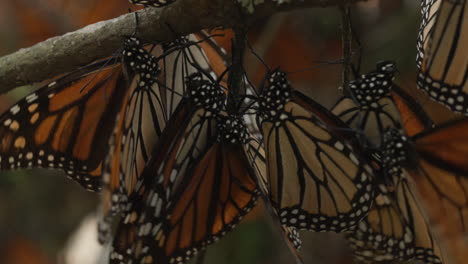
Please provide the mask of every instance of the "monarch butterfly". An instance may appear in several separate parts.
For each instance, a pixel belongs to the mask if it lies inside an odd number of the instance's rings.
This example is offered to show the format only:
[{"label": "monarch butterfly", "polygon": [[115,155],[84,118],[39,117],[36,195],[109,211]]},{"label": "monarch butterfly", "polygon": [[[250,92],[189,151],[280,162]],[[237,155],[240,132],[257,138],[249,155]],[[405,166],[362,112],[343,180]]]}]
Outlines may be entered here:
[{"label": "monarch butterfly", "polygon": [[147,68],[138,68],[139,61],[132,56],[127,56],[139,44],[137,39],[129,38],[124,41],[124,55],[107,60],[101,61],[85,67],[50,83],[22,99],[0,117],[0,169],[4,170],[8,169],[38,167],[53,168],[61,168],[73,179],[89,190],[94,191],[101,189],[101,177],[102,165],[107,149],[107,142],[114,126],[116,115],[128,89],[128,83],[132,83],[141,74],[153,75],[159,70],[152,63],[146,64]]},{"label": "monarch butterfly", "polygon": [[376,70],[361,76],[357,79],[351,82],[349,86],[348,95],[342,98],[333,106],[331,111],[340,118],[348,125],[353,128],[363,132],[371,146],[378,147],[381,143],[382,135],[386,128],[391,127],[399,127],[403,122],[405,125],[405,129],[416,130],[420,131],[425,128],[432,126],[432,121],[428,116],[420,105],[409,95],[403,90],[393,83],[394,78],[394,74],[397,70],[394,62],[390,61],[377,62]]},{"label": "monarch butterfly", "polygon": [[[269,192],[270,188],[266,172],[266,167],[265,152],[263,146],[249,130],[251,136],[249,143],[244,145],[245,152],[250,163],[250,165],[253,169],[255,173],[259,190],[263,199],[266,209],[271,217],[273,218],[273,223],[279,230],[284,238],[289,249],[296,261],[296,263],[302,263],[302,259],[298,251],[301,248],[302,242],[297,228],[280,223],[278,212],[275,207],[271,205]],[[258,132],[257,127],[255,127],[253,132]]]},{"label": "monarch butterfly", "polygon": [[382,163],[376,198],[373,208],[365,220],[360,223],[358,228],[348,236],[357,258],[370,263],[417,259],[422,260],[426,263],[442,263],[442,254],[438,243],[433,237],[429,226],[424,217],[424,213],[413,191],[410,187],[407,176],[401,169],[401,164],[404,163],[407,155],[405,146],[407,142],[406,137],[402,136],[397,128],[388,128],[383,136],[383,144],[381,153]]},{"label": "monarch butterfly", "polygon": [[165,43],[153,48],[152,54],[163,56],[157,59],[146,51],[140,48],[143,57],[154,64],[159,63],[162,72],[157,75],[141,77],[135,85],[131,85],[119,113],[120,118],[117,122],[110,144],[110,152],[104,166],[104,190],[102,194],[101,210],[102,218],[99,224],[99,240],[102,242],[106,241],[109,234],[110,223],[115,215],[126,209],[128,197],[135,189],[135,184],[139,181],[145,165],[170,117],[186,92],[185,84],[182,80],[187,76],[200,68],[206,71],[214,70],[219,71],[225,67],[221,54],[212,50],[212,45],[217,45],[209,39],[202,39],[202,36],[191,35],[187,37],[182,37],[171,43]]},{"label": "monarch butterfly", "polygon": [[292,90],[285,73],[279,70],[275,70],[268,75],[259,97],[258,123],[262,134],[266,153],[267,169],[267,176],[270,190],[269,194],[273,205],[277,209],[282,224],[300,229],[307,229],[315,231],[329,231],[340,232],[353,227],[366,215],[371,206],[373,194],[372,183],[372,170],[365,160],[349,142],[353,139],[347,134],[331,129],[333,127],[343,128],[347,126],[321,106],[300,93]]},{"label": "monarch butterfly", "polygon": [[[409,186],[405,175],[396,168],[397,164],[390,164],[389,160],[396,162],[399,152],[394,139],[389,139],[385,131],[390,128],[399,128],[402,124],[407,134],[412,135],[431,128],[433,124],[431,120],[416,101],[393,83],[394,73],[396,69],[394,63],[389,61],[384,61],[377,64],[377,70],[365,75],[350,83],[350,96],[340,99],[333,110],[340,117],[354,128],[362,130],[364,135],[370,138],[371,145],[369,151],[374,160],[373,165],[376,175],[375,201],[369,213],[354,230],[350,231],[347,236],[356,258],[361,261],[371,263],[397,260],[422,259],[427,263],[441,263],[438,245],[434,241],[412,191]],[[377,151],[375,146],[379,146]]]},{"label": "monarch butterfly", "polygon": [[[391,157],[400,153],[400,160],[408,159],[399,166],[403,167],[402,174],[396,172],[397,178],[391,178],[390,182],[380,182],[379,186],[386,186],[382,183],[389,184],[392,190],[387,192],[385,187],[377,191],[375,206],[366,219],[360,223],[358,231],[350,238],[359,258],[373,262],[387,260],[394,258],[421,258],[430,263],[437,263],[451,256],[464,256],[463,250],[466,246],[462,238],[466,232],[465,227],[467,223],[466,216],[467,211],[466,166],[464,145],[467,140],[465,135],[468,127],[466,120],[462,120],[454,123],[432,128],[432,124],[422,112],[420,107],[413,108],[419,104],[407,96],[399,97],[393,96],[395,102],[400,111],[406,133],[411,136],[408,143],[397,145],[404,148],[403,154],[391,147],[382,157]],[[429,226],[436,225],[433,240],[422,215],[429,215]],[[393,246],[398,241],[403,243],[402,249],[398,249],[385,244],[392,239]],[[403,139],[394,136],[389,142],[402,142]],[[440,250],[449,251],[446,257]],[[405,228],[407,237],[412,237],[405,240]],[[382,178],[382,172],[377,178]],[[370,240],[370,236],[377,240]],[[393,216],[389,219],[384,216]],[[444,214],[444,218],[439,217]]]},{"label": "monarch butterfly", "polygon": [[419,73],[417,79],[417,86],[424,91],[434,100],[444,105],[453,111],[468,115],[468,95],[467,97],[468,85],[467,79],[468,73],[468,55],[464,48],[468,45],[467,17],[468,17],[467,1],[463,0],[445,0],[427,1],[423,1],[423,19],[418,39],[418,57]]},{"label": "monarch butterfly", "polygon": [[144,183],[138,184],[139,190],[130,196],[132,208],[118,228],[110,263],[126,263],[130,261],[149,263],[183,263],[202,250],[207,245],[216,241],[237,224],[240,220],[254,205],[258,194],[257,185],[242,146],[246,142],[247,132],[240,116],[223,114],[225,95],[220,86],[202,78],[199,72],[188,78],[189,97],[181,102],[163,135],[160,143],[142,175]]}]

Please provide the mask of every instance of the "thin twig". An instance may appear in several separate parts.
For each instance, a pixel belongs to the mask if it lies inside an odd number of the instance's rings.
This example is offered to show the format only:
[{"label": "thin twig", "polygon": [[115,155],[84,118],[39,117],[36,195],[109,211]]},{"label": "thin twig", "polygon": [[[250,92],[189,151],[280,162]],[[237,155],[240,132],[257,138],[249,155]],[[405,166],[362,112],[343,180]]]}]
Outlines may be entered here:
[{"label": "thin twig", "polygon": [[[135,20],[133,14],[127,14],[117,18],[93,24],[79,30],[46,40],[29,48],[22,49],[14,53],[0,58],[0,94],[19,86],[41,81],[73,70],[97,60],[109,56],[121,46],[123,36],[131,35],[135,30]],[[199,31],[203,29],[210,29],[221,26],[229,28],[241,21],[248,25],[275,13],[300,8],[319,6],[337,6],[346,0],[314,0],[294,1],[290,4],[279,4],[269,1],[256,7],[255,13],[251,15],[240,14],[239,9],[236,5],[236,1],[222,0],[183,0],[160,9],[152,8],[147,8],[139,12],[139,18],[140,22],[138,36],[147,41],[167,41],[175,38],[174,31],[183,35]],[[364,1],[362,0],[348,0],[353,2]]]},{"label": "thin twig", "polygon": [[343,59],[342,86],[344,89],[348,86],[350,75],[351,64],[352,48],[352,36],[350,16],[350,6],[347,2],[340,6],[341,20],[342,34],[341,39],[342,37],[342,53]]}]

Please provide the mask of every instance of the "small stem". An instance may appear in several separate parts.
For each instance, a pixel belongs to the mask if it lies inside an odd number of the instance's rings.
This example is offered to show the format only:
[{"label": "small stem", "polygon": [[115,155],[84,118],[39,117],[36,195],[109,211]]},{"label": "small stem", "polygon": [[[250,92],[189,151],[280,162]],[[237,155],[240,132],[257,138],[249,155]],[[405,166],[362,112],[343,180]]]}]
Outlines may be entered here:
[{"label": "small stem", "polygon": [[342,28],[341,36],[342,40],[342,53],[343,59],[342,86],[344,89],[348,86],[351,66],[352,42],[352,34],[350,16],[350,8],[349,3],[343,3],[343,5],[340,5],[341,20]]}]

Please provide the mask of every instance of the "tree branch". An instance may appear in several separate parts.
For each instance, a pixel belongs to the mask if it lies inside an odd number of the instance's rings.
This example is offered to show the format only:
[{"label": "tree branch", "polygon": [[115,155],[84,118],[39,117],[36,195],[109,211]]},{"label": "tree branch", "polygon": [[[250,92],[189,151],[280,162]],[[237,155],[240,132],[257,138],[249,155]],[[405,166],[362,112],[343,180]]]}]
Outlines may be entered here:
[{"label": "tree branch", "polygon": [[[121,45],[123,36],[129,36],[133,34],[136,27],[134,14],[127,14],[110,20],[99,22],[61,36],[51,38],[28,48],[22,49],[12,54],[0,58],[0,95],[16,87],[44,80],[70,71],[99,59],[112,55]],[[299,8],[333,6],[339,5],[348,0],[293,0],[291,4],[283,4],[279,6],[270,0],[256,7],[253,15],[242,14],[241,9],[233,0],[183,0],[162,8],[147,8],[137,13],[139,22],[137,35],[144,40],[149,42],[174,40],[176,31],[180,36],[206,29],[211,29],[218,27],[230,28],[240,21],[251,23],[275,13]],[[352,0],[348,2],[356,2],[364,0]]]}]

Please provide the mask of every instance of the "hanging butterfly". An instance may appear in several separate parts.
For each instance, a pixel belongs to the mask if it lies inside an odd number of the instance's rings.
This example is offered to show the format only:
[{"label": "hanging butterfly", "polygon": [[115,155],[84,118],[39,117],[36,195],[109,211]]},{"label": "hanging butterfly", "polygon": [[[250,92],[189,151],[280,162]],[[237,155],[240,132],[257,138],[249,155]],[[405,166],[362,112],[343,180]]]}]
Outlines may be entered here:
[{"label": "hanging butterfly", "polygon": [[[186,89],[183,79],[200,68],[207,72],[224,70],[225,66],[221,55],[213,50],[210,37],[204,38],[200,35],[191,35],[187,37],[182,37],[171,43],[164,43],[152,48],[152,54],[140,48],[141,54],[139,56],[154,64],[159,63],[162,72],[158,75],[142,76],[135,85],[132,85],[120,111],[120,117],[110,142],[110,153],[104,166],[104,189],[102,194],[101,209],[102,218],[99,224],[99,239],[102,243],[107,240],[110,234],[110,227],[114,216],[128,208],[127,201],[130,194],[135,191],[135,187],[152,152],[169,119],[173,113],[177,104],[181,101]],[[134,50],[132,54],[139,54]],[[158,58],[152,56],[159,54]]]},{"label": "hanging butterfly", "polygon": [[122,55],[92,64],[69,74],[50,83],[25,97],[0,116],[0,169],[5,170],[9,169],[37,167],[63,169],[67,175],[89,190],[94,191],[101,189],[101,180],[102,164],[108,149],[107,143],[115,123],[115,119],[129,86],[142,74],[153,75],[158,73],[157,65],[147,64],[147,68],[139,68],[139,61],[130,53],[140,44],[136,38],[127,38],[124,42]]},{"label": "hanging butterfly", "polygon": [[320,105],[298,92],[292,90],[285,73],[278,70],[269,73],[258,100],[259,104],[258,122],[263,138],[265,148],[267,165],[267,174],[270,191],[270,199],[277,210],[282,224],[301,229],[341,232],[353,227],[366,215],[371,206],[373,194],[372,185],[372,170],[365,160],[351,143],[355,139],[347,132],[346,125]]},{"label": "hanging butterfly", "polygon": [[465,49],[468,44],[468,27],[467,20],[468,14],[467,1],[463,0],[456,1],[450,0],[425,0],[422,7],[423,19],[418,38],[418,59],[419,73],[417,79],[417,86],[424,91],[434,100],[444,105],[453,111],[468,115],[468,54]]},{"label": "hanging butterfly", "polygon": [[388,128],[399,128],[402,124],[409,135],[413,135],[433,126],[432,121],[414,99],[393,83],[394,75],[396,68],[392,61],[384,61],[377,64],[377,70],[362,76],[350,83],[349,96],[340,99],[332,111],[353,128],[360,130],[370,143],[367,151],[374,160],[373,165],[376,176],[375,201],[369,213],[354,230],[348,232],[347,236],[356,258],[360,261],[366,263],[388,262],[398,260],[423,259],[428,263],[441,263],[438,245],[434,241],[421,211],[411,190],[408,185],[406,176],[399,171],[391,171],[395,164],[388,164],[389,158],[401,153],[389,141],[383,140],[385,132]]},{"label": "hanging butterfly", "polygon": [[246,130],[240,117],[233,115],[226,116],[220,113],[224,108],[225,94],[222,88],[214,82],[206,80],[199,73],[188,77],[188,97],[182,101],[161,138],[161,142],[144,171],[139,190],[130,196],[131,209],[118,228],[110,263],[118,263],[132,260],[138,262],[181,263],[193,256],[207,245],[216,241],[237,224],[240,220],[254,205],[258,194],[256,182],[242,147],[246,139]]},{"label": "hanging butterfly", "polygon": [[421,260],[425,263],[442,263],[442,253],[439,245],[433,236],[430,227],[424,217],[424,212],[409,184],[407,175],[401,170],[401,164],[405,162],[407,154],[407,141],[396,128],[389,128],[383,135],[382,151],[379,153],[382,161],[380,171],[377,175],[377,186],[375,202],[372,209],[364,220],[360,222],[357,228],[348,234],[347,238],[350,242],[354,254],[359,261],[365,263],[377,263],[395,261]]},{"label": "hanging butterfly", "polygon": [[[407,144],[398,144],[399,148],[403,147],[407,161],[403,162],[401,157],[396,159],[400,161],[403,168],[402,173],[389,173],[384,171],[377,175],[378,183],[380,187],[377,191],[375,205],[365,220],[360,223],[358,231],[350,238],[359,258],[372,262],[388,260],[394,258],[413,258],[424,259],[429,263],[438,263],[449,256],[465,256],[461,253],[466,246],[462,239],[465,235],[467,201],[466,176],[465,143],[468,139],[465,135],[468,128],[466,120],[434,128],[423,113],[417,103],[409,97],[401,97],[395,102],[400,111],[406,133],[411,136]],[[378,156],[386,158],[393,157],[392,151],[401,156],[402,152],[391,147],[387,147],[387,152]],[[422,216],[429,215],[429,225],[435,234],[435,240],[431,235]],[[448,249],[456,253],[446,254],[440,253],[440,247],[446,252]],[[404,139],[394,138],[387,142],[400,142]],[[399,177],[389,179],[384,175],[396,175]],[[393,246],[402,243],[399,249]],[[390,221],[385,215],[393,216]],[[376,160],[377,164],[383,160]],[[436,232],[439,228],[443,231]]]},{"label": "hanging butterfly", "polygon": [[[399,127],[402,121],[410,125],[413,121],[422,126],[429,126],[433,123],[424,111],[422,107],[400,88],[393,83],[396,67],[393,61],[384,61],[377,63],[376,70],[364,75],[359,76],[356,80],[350,81],[349,88],[344,91],[348,94],[343,97],[333,106],[331,111],[345,122],[350,127],[362,131],[365,137],[366,144],[375,147],[379,147],[384,130],[389,127]],[[400,116],[400,109],[408,106],[412,108],[405,111],[406,116]],[[400,119],[415,116],[410,121]]]},{"label": "hanging butterfly", "polygon": [[408,139],[409,143],[404,146],[407,154],[406,162],[403,166],[404,171],[410,175],[409,179],[412,184],[413,190],[417,190],[419,199],[437,238],[446,252],[448,257],[452,259],[453,263],[464,263],[467,257],[466,250],[468,244],[466,240],[468,221],[468,164],[467,159],[468,133],[468,119],[457,120],[417,134]]},{"label": "hanging butterfly", "polygon": [[245,93],[242,97],[241,105],[244,105],[243,116],[243,121],[247,129],[249,136],[248,144],[244,144],[244,151],[255,174],[257,185],[261,195],[263,203],[268,214],[272,219],[273,227],[279,231],[294,258],[296,263],[302,263],[302,258],[298,250],[299,250],[302,244],[298,230],[296,228],[281,224],[279,218],[277,210],[271,205],[269,191],[269,184],[267,179],[265,153],[261,138],[261,134],[256,121],[256,112],[258,108],[257,93],[253,85],[249,80],[246,73],[244,71],[244,76],[245,76],[242,89]]}]

